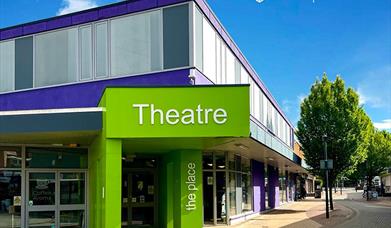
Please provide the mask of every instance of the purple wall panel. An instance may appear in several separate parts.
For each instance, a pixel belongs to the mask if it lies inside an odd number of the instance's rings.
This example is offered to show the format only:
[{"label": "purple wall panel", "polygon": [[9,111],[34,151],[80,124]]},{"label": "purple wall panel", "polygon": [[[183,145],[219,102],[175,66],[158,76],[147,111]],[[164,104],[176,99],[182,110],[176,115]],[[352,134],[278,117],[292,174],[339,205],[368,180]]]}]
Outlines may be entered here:
[{"label": "purple wall panel", "polygon": [[268,201],[270,208],[274,208],[279,206],[280,202],[279,197],[279,172],[278,168],[274,168],[273,166],[269,166],[268,164],[268,191],[269,194]]},{"label": "purple wall panel", "polygon": [[0,111],[23,110],[46,109],[68,108],[89,107],[96,107],[104,89],[108,86],[134,86],[141,85],[146,86],[181,85],[190,85],[188,76],[190,71],[186,69],[184,70],[180,70],[168,72],[164,72],[119,78],[106,80],[94,81],[83,83],[31,90],[18,92],[0,95]]},{"label": "purple wall panel", "polygon": [[127,6],[125,3],[124,5],[120,5],[112,6],[107,8],[99,9],[99,19],[102,19],[109,18],[117,16],[128,13]]},{"label": "purple wall panel", "polygon": [[22,36],[23,34],[23,27],[15,27],[17,28],[13,28],[1,31],[0,38],[2,40],[11,38],[19,36]]},{"label": "purple wall panel", "polygon": [[194,80],[194,84],[197,85],[209,85],[214,83],[212,82],[201,72],[196,69],[192,69],[192,73],[194,77],[195,76]]},{"label": "purple wall panel", "polygon": [[76,24],[86,23],[92,21],[98,20],[98,12],[96,11],[90,11],[85,13],[77,14],[72,16],[72,25],[78,25]]},{"label": "purple wall panel", "polygon": [[65,27],[72,25],[72,21],[71,16],[65,16],[67,17],[63,17],[48,21],[47,22],[46,28],[49,30]]},{"label": "purple wall panel", "polygon": [[185,2],[189,0],[158,0],[158,5],[159,7],[162,6],[173,4],[179,3],[181,2]]},{"label": "purple wall panel", "polygon": [[46,25],[47,27],[47,23],[45,22],[40,22],[42,23],[31,24],[23,26],[23,35],[26,35],[35,33],[45,31],[47,30]]},{"label": "purple wall panel", "polygon": [[265,183],[264,164],[260,162],[255,160],[251,160],[252,164],[251,165],[252,169],[253,185],[253,201],[254,209],[253,207],[254,212],[259,212],[265,210]]},{"label": "purple wall panel", "polygon": [[145,1],[140,1],[132,2],[127,4],[127,9],[129,13],[133,12],[142,11],[140,10],[145,10],[153,8],[158,7],[158,0],[147,0]]}]

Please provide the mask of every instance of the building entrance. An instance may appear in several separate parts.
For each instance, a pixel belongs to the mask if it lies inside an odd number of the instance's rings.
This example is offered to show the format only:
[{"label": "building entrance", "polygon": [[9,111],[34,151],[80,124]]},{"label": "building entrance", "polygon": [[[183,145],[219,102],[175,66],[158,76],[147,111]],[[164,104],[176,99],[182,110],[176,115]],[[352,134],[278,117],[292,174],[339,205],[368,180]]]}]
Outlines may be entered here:
[{"label": "building entrance", "polygon": [[132,159],[129,161],[125,160],[122,175],[122,227],[145,227],[150,228],[157,227],[158,223],[157,219],[158,215],[157,206],[157,186],[156,159]]},{"label": "building entrance", "polygon": [[26,171],[26,209],[27,227],[51,228],[58,227],[81,228],[87,227],[86,222],[86,172],[84,171],[72,170],[36,170],[32,171]]}]

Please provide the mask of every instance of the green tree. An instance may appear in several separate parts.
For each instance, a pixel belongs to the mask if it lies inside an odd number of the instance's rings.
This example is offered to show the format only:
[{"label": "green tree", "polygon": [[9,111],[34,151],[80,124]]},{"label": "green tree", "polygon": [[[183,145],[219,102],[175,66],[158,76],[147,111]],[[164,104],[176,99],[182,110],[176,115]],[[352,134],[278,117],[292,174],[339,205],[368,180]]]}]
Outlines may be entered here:
[{"label": "green tree", "polygon": [[[320,160],[324,159],[324,143],[327,143],[328,151],[328,159],[333,159],[334,163],[333,169],[329,172],[330,192],[338,174],[354,170],[357,165],[365,160],[369,143],[370,136],[373,128],[371,121],[359,104],[359,98],[357,93],[351,88],[345,89],[344,81],[338,75],[334,82],[329,81],[326,74],[324,74],[321,81],[318,80],[312,85],[310,93],[301,104],[301,109],[300,118],[298,125],[297,136],[302,146],[306,163],[311,167],[310,171],[315,175],[325,178],[325,172],[320,169]],[[333,209],[332,198],[330,207]]]},{"label": "green tree", "polygon": [[[361,166],[364,172],[367,178],[368,187],[369,191],[371,188],[373,176],[374,177],[378,175],[386,168],[391,166],[391,134],[385,131],[380,131],[376,130],[372,137],[368,150],[367,158],[365,162]],[[366,198],[369,199],[369,197]]]}]

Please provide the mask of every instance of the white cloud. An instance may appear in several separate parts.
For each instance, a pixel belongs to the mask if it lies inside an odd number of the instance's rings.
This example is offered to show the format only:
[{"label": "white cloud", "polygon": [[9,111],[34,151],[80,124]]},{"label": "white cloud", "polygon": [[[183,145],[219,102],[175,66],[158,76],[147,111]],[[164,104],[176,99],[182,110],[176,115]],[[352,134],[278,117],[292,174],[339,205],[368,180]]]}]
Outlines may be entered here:
[{"label": "white cloud", "polygon": [[360,100],[359,98],[360,105],[367,105],[372,108],[382,108],[391,109],[391,65],[387,65],[377,69],[367,72],[363,75],[365,79],[359,82],[357,89],[357,93],[359,94]]},{"label": "white cloud", "polygon": [[297,96],[297,99],[300,107],[301,104],[307,96],[308,95],[303,94],[299,94],[301,95]]},{"label": "white cloud", "polygon": [[391,130],[391,119],[384,119],[386,120],[382,120],[382,122],[374,122],[374,126],[378,129],[381,130]]},{"label": "white cloud", "polygon": [[291,109],[292,103],[290,100],[283,100],[282,103],[282,108],[285,113],[289,113]]},{"label": "white cloud", "polygon": [[94,0],[63,0],[63,4],[62,2],[63,7],[58,10],[57,15],[62,15],[87,9],[97,7],[97,5]]},{"label": "white cloud", "polygon": [[265,1],[264,0],[256,0],[257,3],[261,3]]}]

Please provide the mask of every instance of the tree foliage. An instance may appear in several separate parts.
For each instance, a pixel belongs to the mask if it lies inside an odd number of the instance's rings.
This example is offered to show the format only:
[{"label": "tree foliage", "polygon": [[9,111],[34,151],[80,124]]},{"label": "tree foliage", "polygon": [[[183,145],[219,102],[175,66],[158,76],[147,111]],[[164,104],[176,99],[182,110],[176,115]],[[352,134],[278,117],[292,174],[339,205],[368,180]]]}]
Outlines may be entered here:
[{"label": "tree foliage", "polygon": [[391,134],[385,131],[380,131],[376,130],[371,138],[366,161],[361,165],[361,170],[359,169],[359,173],[364,174],[368,177],[369,180],[372,180],[373,177],[379,175],[386,168],[391,166]]},{"label": "tree foliage", "polygon": [[326,74],[324,74],[321,81],[317,80],[311,88],[309,96],[305,98],[301,105],[300,119],[298,125],[297,136],[302,146],[306,163],[311,167],[311,172],[315,175],[324,176],[324,172],[320,170],[320,160],[324,159],[324,151],[323,136],[327,136],[326,141],[328,149],[328,159],[333,159],[334,163],[334,168],[329,174],[329,179],[332,185],[339,173],[353,171],[357,165],[365,160],[373,127],[371,121],[359,104],[359,98],[357,93],[351,88],[345,89],[344,81],[338,76],[334,82],[329,81]]}]

